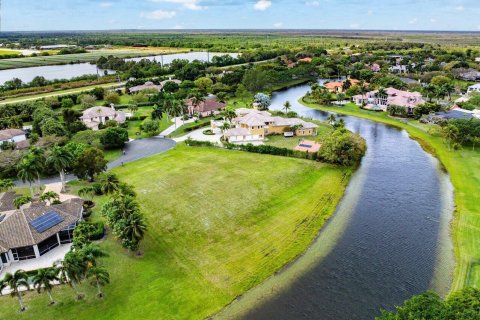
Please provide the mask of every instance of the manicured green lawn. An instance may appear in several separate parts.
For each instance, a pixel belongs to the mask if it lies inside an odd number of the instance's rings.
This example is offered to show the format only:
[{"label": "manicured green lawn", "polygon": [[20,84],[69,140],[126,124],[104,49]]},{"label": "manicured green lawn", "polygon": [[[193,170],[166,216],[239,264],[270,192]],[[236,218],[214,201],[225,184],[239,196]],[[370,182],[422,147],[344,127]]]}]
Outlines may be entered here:
[{"label": "manicured green lawn", "polygon": [[274,146],[276,147],[294,149],[298,145],[301,139],[307,140],[311,140],[315,141],[320,142],[328,135],[333,131],[333,127],[324,122],[307,119],[304,120],[315,123],[320,126],[317,130],[318,135],[314,136],[296,137],[291,137],[287,138],[281,135],[268,136],[265,144]]},{"label": "manicured green lawn", "polygon": [[[105,288],[106,297],[102,300],[95,299],[93,289],[88,288],[86,301],[76,302],[73,298],[73,292],[69,287],[54,288],[53,295],[60,301],[58,305],[47,307],[47,296],[31,292],[24,297],[30,310],[19,315],[16,300],[9,297],[0,298],[0,315],[6,319],[161,319],[202,319],[219,310],[238,296],[262,281],[306,249],[335,208],[343,193],[351,172],[351,168],[341,168],[312,161],[208,148],[188,148],[182,145],[166,153],[128,164],[113,171],[123,180],[134,185],[143,211],[148,219],[149,230],[141,249],[145,255],[141,257],[135,257],[125,252],[111,235],[100,245],[111,255],[100,262],[110,271],[112,283]],[[93,220],[99,220],[98,213],[94,213]],[[98,208],[103,199],[96,199]],[[79,188],[78,182],[71,189]]]},{"label": "manicured green lawn", "polygon": [[473,151],[468,147],[455,151],[449,151],[442,138],[435,134],[430,134],[429,127],[414,121],[401,121],[391,118],[387,114],[363,110],[352,104],[342,107],[331,107],[307,104],[310,107],[360,117],[393,125],[407,130],[412,138],[419,140],[423,147],[437,156],[449,173],[455,190],[455,198],[456,210],[454,220],[452,224],[452,235],[454,244],[456,260],[456,267],[452,291],[468,286],[480,287],[480,269],[479,264],[480,258],[480,147]]}]

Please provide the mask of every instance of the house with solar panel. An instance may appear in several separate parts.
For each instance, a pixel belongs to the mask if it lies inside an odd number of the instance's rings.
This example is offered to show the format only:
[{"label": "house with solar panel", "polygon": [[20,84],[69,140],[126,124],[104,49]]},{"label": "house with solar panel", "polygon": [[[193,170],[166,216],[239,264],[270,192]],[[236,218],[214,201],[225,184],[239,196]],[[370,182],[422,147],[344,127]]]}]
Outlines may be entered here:
[{"label": "house with solar panel", "polygon": [[71,243],[73,238],[73,231],[78,224],[82,217],[83,209],[83,200],[78,198],[71,199],[60,204],[50,205],[43,203],[32,203],[24,206],[17,210],[13,204],[13,201],[17,195],[13,192],[0,194],[0,271],[7,266],[13,263],[25,260],[38,258],[60,246]]}]

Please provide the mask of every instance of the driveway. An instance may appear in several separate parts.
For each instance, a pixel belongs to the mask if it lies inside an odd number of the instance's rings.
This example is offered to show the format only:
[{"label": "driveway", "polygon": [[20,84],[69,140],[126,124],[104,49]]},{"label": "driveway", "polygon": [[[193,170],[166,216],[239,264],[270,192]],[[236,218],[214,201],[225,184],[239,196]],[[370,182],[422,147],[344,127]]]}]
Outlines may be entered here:
[{"label": "driveway", "polygon": [[138,140],[134,140],[126,144],[124,148],[126,154],[113,161],[108,164],[108,169],[111,169],[120,166],[124,163],[124,164],[167,151],[175,147],[176,143],[175,141],[170,139],[158,137],[147,138]]},{"label": "driveway", "polygon": [[[110,169],[120,166],[124,163],[124,164],[167,151],[175,147],[176,143],[174,140],[158,137],[152,137],[143,139],[135,140],[128,142],[124,148],[126,154],[107,164],[107,168]],[[51,184],[61,182],[59,175],[54,176],[41,179],[41,184]],[[26,186],[30,185],[19,180],[15,182],[18,187]],[[68,174],[65,181],[69,181],[77,179],[73,174]]]},{"label": "driveway", "polygon": [[223,134],[207,135],[203,134],[203,130],[204,131],[210,128],[206,127],[205,127],[193,131],[183,136],[176,138],[172,139],[176,142],[182,142],[186,140],[188,138],[192,138],[193,140],[202,141],[206,141],[214,143],[220,143],[220,140]]}]

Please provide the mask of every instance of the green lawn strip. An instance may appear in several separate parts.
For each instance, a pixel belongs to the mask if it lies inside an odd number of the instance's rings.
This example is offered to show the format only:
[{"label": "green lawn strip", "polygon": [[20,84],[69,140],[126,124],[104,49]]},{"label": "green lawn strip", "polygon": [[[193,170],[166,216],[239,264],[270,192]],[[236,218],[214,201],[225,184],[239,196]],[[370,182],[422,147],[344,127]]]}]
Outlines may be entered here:
[{"label": "green lawn strip", "polygon": [[92,90],[97,87],[109,88],[119,86],[123,84],[121,83],[113,82],[115,83],[100,84],[89,86],[65,90],[55,91],[52,92],[33,95],[24,96],[15,98],[6,99],[0,101],[0,105],[27,101],[31,101],[43,98],[57,96],[67,95],[75,93],[79,93]]},{"label": "green lawn strip", "polygon": [[[113,170],[122,180],[135,186],[142,209],[148,220],[149,231],[142,245],[143,257],[135,257],[123,250],[111,234],[100,244],[110,255],[100,262],[111,272],[111,284],[105,287],[106,296],[102,301],[94,298],[94,289],[83,283],[82,288],[88,296],[85,301],[75,302],[73,290],[66,286],[54,289],[53,294],[60,304],[47,307],[47,296],[29,292],[25,298],[29,311],[19,314],[15,299],[8,297],[0,298],[0,314],[7,319],[69,319],[73,316],[77,319],[203,319],[216,312],[238,296],[261,282],[304,251],[315,237],[321,227],[333,212],[345,189],[351,170],[311,161],[210,148],[191,148],[180,146],[171,151],[128,164]],[[97,204],[92,219],[99,221],[98,209],[105,197],[95,199]],[[83,183],[77,182],[70,185],[73,191],[78,190]]]},{"label": "green lawn strip", "polygon": [[398,120],[390,117],[385,113],[381,113],[363,110],[354,105],[350,104],[343,107],[332,107],[306,103],[299,101],[305,105],[312,108],[365,118],[371,120],[384,123],[407,130],[411,137],[419,141],[422,146],[438,158],[449,173],[453,185],[455,189],[455,200],[456,208],[454,220],[452,224],[452,234],[456,259],[456,268],[452,288],[452,292],[467,286],[480,287],[480,269],[477,265],[480,261],[480,202],[478,198],[480,187],[480,150],[473,151],[468,147],[455,151],[449,151],[442,138],[437,135],[430,134],[424,126],[415,121]]},{"label": "green lawn strip", "polygon": [[[180,126],[168,136],[172,138],[180,137],[192,131],[200,129],[200,127],[205,127],[205,128],[210,126],[210,122],[215,118],[213,117],[207,117],[199,120],[195,122],[187,123],[184,124]],[[190,129],[195,127],[199,125],[199,128],[191,130]]]}]

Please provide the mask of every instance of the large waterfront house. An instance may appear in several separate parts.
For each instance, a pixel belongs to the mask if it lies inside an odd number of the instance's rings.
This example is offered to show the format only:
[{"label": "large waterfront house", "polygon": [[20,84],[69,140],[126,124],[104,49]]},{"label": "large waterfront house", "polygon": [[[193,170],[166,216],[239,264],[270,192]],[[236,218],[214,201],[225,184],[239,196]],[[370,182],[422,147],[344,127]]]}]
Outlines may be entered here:
[{"label": "large waterfront house", "polygon": [[411,92],[399,90],[391,87],[386,89],[385,90],[385,94],[382,95],[378,90],[371,91],[363,95],[357,95],[353,96],[354,103],[360,106],[363,106],[367,109],[376,110],[387,111],[388,106],[395,105],[405,107],[408,113],[411,113],[416,106],[420,105],[425,103],[421,93],[417,92]]},{"label": "large waterfront house", "polygon": [[11,264],[19,261],[38,258],[57,247],[61,245],[71,243],[73,236],[73,231],[82,217],[83,209],[83,200],[77,198],[71,199],[60,204],[48,205],[42,202],[25,205],[17,210],[13,204],[14,199],[18,196],[13,192],[7,192],[0,195],[0,271],[5,267]]},{"label": "large waterfront house", "polygon": [[113,105],[110,107],[97,106],[84,110],[81,118],[82,122],[89,128],[93,130],[98,130],[100,124],[104,125],[108,121],[113,120],[120,124],[126,122],[126,114],[122,112],[116,111]]},{"label": "large waterfront house", "polygon": [[[359,85],[361,81],[354,79],[347,79],[347,80],[339,81],[328,82],[322,85],[330,92],[333,93],[342,93],[344,92],[345,84],[348,80],[349,82],[351,87],[352,86]],[[366,86],[369,83],[365,83]]]},{"label": "large waterfront house", "polygon": [[14,143],[16,149],[24,149],[29,147],[29,145],[25,132],[19,129],[3,129],[5,130],[0,130],[0,145],[4,144],[5,143]]},{"label": "large waterfront house", "polygon": [[196,105],[192,99],[187,99],[185,103],[187,107],[189,116],[192,116],[196,114],[200,115],[202,117],[206,117],[211,116],[217,114],[226,107],[226,104],[222,102],[219,102],[215,96],[209,96],[203,101],[199,101]]},{"label": "large waterfront house", "polygon": [[[297,136],[312,136],[317,135],[318,126],[314,123],[308,122],[298,118],[287,118],[273,115],[267,111],[262,111],[253,109],[240,108],[236,110],[237,117],[232,120],[232,124],[234,127],[228,130],[225,135],[230,143],[243,143],[264,141],[266,136],[280,134],[291,133]],[[215,127],[215,122],[212,122],[212,127]]]}]

